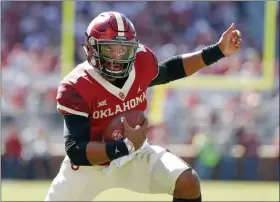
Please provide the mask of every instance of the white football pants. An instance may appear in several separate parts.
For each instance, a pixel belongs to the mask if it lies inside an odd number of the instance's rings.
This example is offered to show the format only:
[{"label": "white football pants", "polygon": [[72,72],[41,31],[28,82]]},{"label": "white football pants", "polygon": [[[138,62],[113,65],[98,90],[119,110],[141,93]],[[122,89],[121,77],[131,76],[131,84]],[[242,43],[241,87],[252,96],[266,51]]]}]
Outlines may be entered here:
[{"label": "white football pants", "polygon": [[[190,168],[185,162],[173,154],[158,146],[154,146],[148,145],[130,161],[120,167],[118,167],[109,174],[105,172],[104,166],[80,166],[79,169],[75,170],[71,167],[70,159],[66,156],[62,164],[59,172],[53,181],[45,199],[45,201],[91,201],[102,192],[108,189],[115,188],[123,188],[140,193],[161,194],[168,194],[172,195],[175,188],[175,184],[177,179],[183,171]],[[112,196],[112,200],[114,200],[114,196]]]}]

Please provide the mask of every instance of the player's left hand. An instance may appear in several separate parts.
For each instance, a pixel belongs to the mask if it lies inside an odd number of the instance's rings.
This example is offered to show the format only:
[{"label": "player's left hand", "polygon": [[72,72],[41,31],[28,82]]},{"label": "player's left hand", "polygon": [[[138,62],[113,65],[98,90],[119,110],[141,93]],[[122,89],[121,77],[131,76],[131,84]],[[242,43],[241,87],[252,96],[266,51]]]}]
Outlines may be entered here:
[{"label": "player's left hand", "polygon": [[235,25],[233,22],[232,24],[222,35],[218,43],[218,45],[221,51],[225,56],[229,56],[231,55],[240,49],[242,41],[241,37],[241,33],[240,31],[235,29]]}]

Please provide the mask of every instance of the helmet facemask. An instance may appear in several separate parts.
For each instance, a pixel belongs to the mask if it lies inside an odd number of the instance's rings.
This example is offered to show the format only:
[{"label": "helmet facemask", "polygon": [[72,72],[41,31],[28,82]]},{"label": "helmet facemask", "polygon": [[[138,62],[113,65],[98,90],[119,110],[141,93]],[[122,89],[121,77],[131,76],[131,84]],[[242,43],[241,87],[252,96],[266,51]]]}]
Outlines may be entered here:
[{"label": "helmet facemask", "polygon": [[133,63],[136,57],[137,48],[139,44],[138,41],[111,40],[107,40],[101,39],[98,40],[91,36],[92,37],[88,37],[88,46],[90,46],[91,54],[89,54],[89,51],[85,49],[87,53],[88,59],[91,65],[102,75],[110,79],[123,78],[127,77],[130,72],[132,68]]}]

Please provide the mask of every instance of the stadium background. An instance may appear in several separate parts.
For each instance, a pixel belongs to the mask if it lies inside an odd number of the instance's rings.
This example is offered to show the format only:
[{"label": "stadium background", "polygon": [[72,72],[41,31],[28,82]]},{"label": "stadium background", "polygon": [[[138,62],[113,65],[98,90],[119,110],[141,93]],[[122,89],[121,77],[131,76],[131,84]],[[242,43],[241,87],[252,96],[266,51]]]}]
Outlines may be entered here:
[{"label": "stadium background", "polygon": [[[271,1],[263,2],[84,2],[66,2],[1,2],[1,64],[2,78],[1,101],[2,105],[1,122],[1,156],[2,200],[43,200],[51,180],[57,172],[64,153],[62,130],[62,118],[56,111],[56,90],[61,78],[75,65],[86,58],[81,46],[88,23],[100,12],[112,10],[121,12],[131,19],[135,26],[141,42],[148,45],[160,60],[176,54],[192,51],[217,41],[223,31],[233,22],[242,33],[243,41],[242,49],[236,54],[202,70],[194,76],[170,85],[156,87],[148,90],[149,107],[147,114],[151,123],[149,138],[152,143],[162,145],[186,159],[198,172],[203,180],[204,200],[222,200],[226,201],[239,200],[256,200],[279,201],[279,28],[279,3]],[[137,200],[171,200],[166,195],[155,196],[140,195],[122,190],[121,193],[111,189],[111,194],[103,194],[98,200],[131,200],[138,196]]]}]

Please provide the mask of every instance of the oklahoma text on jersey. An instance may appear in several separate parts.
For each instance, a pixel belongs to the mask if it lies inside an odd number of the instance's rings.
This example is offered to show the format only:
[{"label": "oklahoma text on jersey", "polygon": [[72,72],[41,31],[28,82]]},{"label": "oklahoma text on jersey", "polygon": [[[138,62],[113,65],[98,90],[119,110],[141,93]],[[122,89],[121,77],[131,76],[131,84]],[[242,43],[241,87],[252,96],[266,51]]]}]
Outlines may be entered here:
[{"label": "oklahoma text on jersey", "polygon": [[116,104],[113,108],[103,109],[105,110],[94,111],[92,117],[93,115],[93,119],[97,119],[109,117],[117,114],[134,108],[140,104],[145,101],[146,97],[146,93],[144,91],[141,95],[135,98],[133,98],[127,101],[122,103],[122,105]]}]

